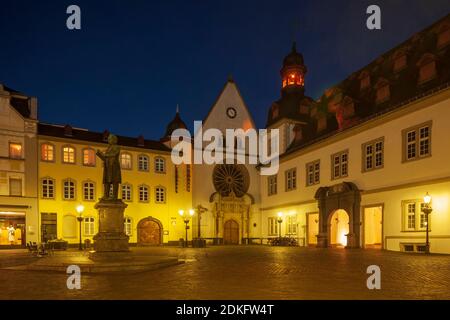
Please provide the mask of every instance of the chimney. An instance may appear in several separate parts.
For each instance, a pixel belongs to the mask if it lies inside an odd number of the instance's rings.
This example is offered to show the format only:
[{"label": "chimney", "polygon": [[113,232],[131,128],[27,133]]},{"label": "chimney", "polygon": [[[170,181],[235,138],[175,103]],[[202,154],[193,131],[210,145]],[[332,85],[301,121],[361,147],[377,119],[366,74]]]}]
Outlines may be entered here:
[{"label": "chimney", "polygon": [[28,105],[30,113],[30,118],[36,120],[37,120],[38,105],[37,98],[35,97],[31,97],[28,101]]},{"label": "chimney", "polygon": [[68,124],[67,123],[64,127],[64,135],[67,136],[72,136],[72,127]]},{"label": "chimney", "polygon": [[140,135],[137,140],[137,142],[138,146],[143,147],[145,146],[145,140],[143,135]]}]

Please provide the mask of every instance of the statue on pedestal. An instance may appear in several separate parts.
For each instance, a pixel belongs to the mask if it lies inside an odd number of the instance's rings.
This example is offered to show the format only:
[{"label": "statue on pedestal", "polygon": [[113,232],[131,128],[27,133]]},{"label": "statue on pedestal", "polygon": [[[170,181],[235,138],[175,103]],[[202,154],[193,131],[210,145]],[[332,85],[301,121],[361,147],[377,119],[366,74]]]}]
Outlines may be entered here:
[{"label": "statue on pedestal", "polygon": [[118,200],[118,195],[119,185],[121,182],[121,171],[119,158],[120,152],[120,148],[117,144],[117,137],[111,133],[108,137],[108,143],[109,145],[105,152],[97,150],[96,155],[103,161],[104,165],[103,177],[104,193],[102,200]]}]

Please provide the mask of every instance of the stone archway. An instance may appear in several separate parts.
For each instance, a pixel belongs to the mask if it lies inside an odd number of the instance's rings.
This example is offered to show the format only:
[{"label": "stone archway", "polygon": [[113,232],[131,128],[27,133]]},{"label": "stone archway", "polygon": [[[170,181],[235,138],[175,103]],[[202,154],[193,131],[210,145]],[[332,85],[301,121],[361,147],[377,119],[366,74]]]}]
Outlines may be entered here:
[{"label": "stone archway", "polygon": [[139,221],[137,228],[138,234],[137,233],[138,241],[138,245],[158,245],[162,244],[163,240],[163,229],[162,225],[160,221],[156,219],[151,217],[147,217]]},{"label": "stone archway", "polygon": [[360,231],[361,219],[360,206],[361,198],[360,191],[354,183],[348,182],[345,182],[329,187],[320,187],[315,194],[315,198],[318,202],[319,212],[319,233],[317,237],[317,247],[329,247],[331,242],[330,240],[331,216],[337,209],[345,210],[348,215],[349,221],[349,232],[347,236],[347,243],[346,248],[360,248]]}]

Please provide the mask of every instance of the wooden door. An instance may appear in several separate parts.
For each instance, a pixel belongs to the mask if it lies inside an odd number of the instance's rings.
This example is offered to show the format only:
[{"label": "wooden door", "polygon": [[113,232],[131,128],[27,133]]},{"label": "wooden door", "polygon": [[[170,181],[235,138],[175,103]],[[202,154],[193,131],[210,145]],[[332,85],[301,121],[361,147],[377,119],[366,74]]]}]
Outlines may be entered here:
[{"label": "wooden door", "polygon": [[233,220],[229,220],[225,222],[224,227],[224,244],[232,244],[234,245],[239,244],[239,226],[237,222]]},{"label": "wooden door", "polygon": [[156,221],[148,219],[144,219],[139,223],[138,228],[138,240],[139,244],[150,245],[160,245],[161,243],[161,228],[160,226]]}]

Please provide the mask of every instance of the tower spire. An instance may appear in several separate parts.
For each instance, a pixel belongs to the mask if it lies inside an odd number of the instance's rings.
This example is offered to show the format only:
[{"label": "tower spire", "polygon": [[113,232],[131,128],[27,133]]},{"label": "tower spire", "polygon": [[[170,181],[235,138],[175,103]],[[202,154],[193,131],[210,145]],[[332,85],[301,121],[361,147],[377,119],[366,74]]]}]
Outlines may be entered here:
[{"label": "tower spire", "polygon": [[176,114],[179,114],[179,104],[177,104],[176,107]]}]

